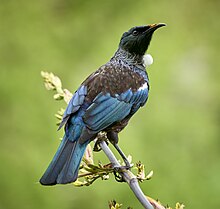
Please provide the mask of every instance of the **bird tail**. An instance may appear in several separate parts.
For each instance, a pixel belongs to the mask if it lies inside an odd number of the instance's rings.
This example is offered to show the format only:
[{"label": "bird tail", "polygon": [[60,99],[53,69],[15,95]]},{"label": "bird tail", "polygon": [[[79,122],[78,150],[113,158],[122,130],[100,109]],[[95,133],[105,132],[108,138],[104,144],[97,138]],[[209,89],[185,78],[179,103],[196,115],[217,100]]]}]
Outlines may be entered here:
[{"label": "bird tail", "polygon": [[89,142],[85,142],[82,144],[79,143],[79,140],[71,141],[66,138],[66,136],[65,135],[52,161],[40,180],[41,185],[46,185],[65,184],[70,183],[76,181],[78,174],[79,167],[86,148]]}]

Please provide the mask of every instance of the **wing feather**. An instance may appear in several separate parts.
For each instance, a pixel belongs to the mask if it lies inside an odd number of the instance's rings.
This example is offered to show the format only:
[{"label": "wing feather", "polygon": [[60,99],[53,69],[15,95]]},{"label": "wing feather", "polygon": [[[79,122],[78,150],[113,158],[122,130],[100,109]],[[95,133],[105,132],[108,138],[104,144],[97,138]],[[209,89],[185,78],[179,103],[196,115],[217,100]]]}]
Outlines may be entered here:
[{"label": "wing feather", "polygon": [[[113,123],[119,121],[123,119],[128,115],[131,110],[132,106],[132,104],[121,101],[119,101],[116,97],[112,97],[108,94],[104,95],[101,95],[100,98],[102,98],[102,102],[98,103],[93,103],[86,111],[84,116],[83,117],[85,123],[89,128],[90,129],[97,132],[102,130],[109,126]],[[107,97],[108,99],[105,98]]]},{"label": "wing feather", "polygon": [[85,98],[85,97],[87,93],[87,87],[83,85],[81,86],[80,86],[78,90],[75,93],[71,99],[64,113],[62,121],[59,126],[58,130],[66,123],[69,118],[70,115],[78,111],[81,106],[83,105]]}]

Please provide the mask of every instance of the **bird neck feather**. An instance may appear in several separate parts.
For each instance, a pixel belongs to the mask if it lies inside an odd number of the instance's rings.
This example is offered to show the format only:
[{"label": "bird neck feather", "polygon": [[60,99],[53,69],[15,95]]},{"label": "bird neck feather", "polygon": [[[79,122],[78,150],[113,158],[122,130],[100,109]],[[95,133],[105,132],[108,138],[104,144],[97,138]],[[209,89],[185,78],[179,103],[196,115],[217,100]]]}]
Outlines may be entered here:
[{"label": "bird neck feather", "polygon": [[128,64],[128,65],[132,65],[141,67],[142,69],[142,66],[145,70],[143,56],[141,55],[134,54],[127,51],[121,48],[119,48],[116,52],[114,56],[113,55],[112,59],[120,60]]}]

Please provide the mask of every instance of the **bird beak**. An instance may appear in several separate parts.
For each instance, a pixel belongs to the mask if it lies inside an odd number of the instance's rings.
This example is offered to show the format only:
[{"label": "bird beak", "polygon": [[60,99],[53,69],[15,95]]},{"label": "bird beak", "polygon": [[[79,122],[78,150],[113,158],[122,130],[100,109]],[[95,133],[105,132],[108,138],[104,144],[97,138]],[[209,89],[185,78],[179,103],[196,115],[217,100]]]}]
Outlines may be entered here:
[{"label": "bird beak", "polygon": [[157,29],[161,27],[166,26],[166,24],[164,23],[159,23],[157,24],[152,24],[148,25],[149,29],[145,32],[150,33],[151,33],[155,31]]},{"label": "bird beak", "polygon": [[167,25],[164,23],[159,23],[157,24],[153,24],[147,25],[151,28],[157,28],[162,27]]}]

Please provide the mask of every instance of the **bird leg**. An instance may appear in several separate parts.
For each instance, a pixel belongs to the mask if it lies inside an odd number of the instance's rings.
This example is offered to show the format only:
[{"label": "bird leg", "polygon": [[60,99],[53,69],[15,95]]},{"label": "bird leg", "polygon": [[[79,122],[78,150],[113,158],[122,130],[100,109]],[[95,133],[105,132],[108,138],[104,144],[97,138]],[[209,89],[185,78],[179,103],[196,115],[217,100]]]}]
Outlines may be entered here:
[{"label": "bird leg", "polygon": [[130,169],[132,167],[129,162],[129,161],[121,149],[118,145],[118,133],[111,131],[112,132],[107,132],[107,137],[109,140],[113,145],[118,152],[122,158],[125,164],[126,165],[121,167],[123,168]]},{"label": "bird leg", "polygon": [[130,163],[129,162],[129,161],[121,149],[118,145],[119,144],[113,144],[113,145],[118,152],[122,158],[125,164],[125,166],[123,166],[127,169],[130,169],[132,167]]},{"label": "bird leg", "polygon": [[122,158],[124,160],[125,166],[119,166],[121,167],[115,166],[113,167],[114,171],[114,173],[116,181],[121,182],[125,182],[124,178],[120,175],[120,172],[124,169],[130,169],[131,167],[131,166],[127,158],[123,152],[118,145],[118,133],[112,131],[110,132],[102,132],[98,133],[97,138],[96,136],[96,141],[94,146],[93,151],[100,151],[101,149],[100,144],[99,146],[100,141],[105,141],[108,145],[108,139],[111,142]]}]

